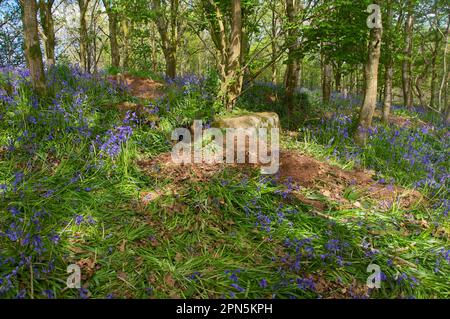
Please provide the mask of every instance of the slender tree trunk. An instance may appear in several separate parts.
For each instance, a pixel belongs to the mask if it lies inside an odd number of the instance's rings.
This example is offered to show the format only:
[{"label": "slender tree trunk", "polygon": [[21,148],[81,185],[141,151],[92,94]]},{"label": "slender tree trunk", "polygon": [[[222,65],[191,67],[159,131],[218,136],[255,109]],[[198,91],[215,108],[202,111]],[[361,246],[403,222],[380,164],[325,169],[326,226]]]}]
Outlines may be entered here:
[{"label": "slender tree trunk", "polygon": [[394,71],[392,61],[390,61],[385,67],[385,80],[384,101],[383,105],[382,118],[383,122],[387,123],[389,120],[393,97],[393,77]]},{"label": "slender tree trunk", "polygon": [[115,9],[111,0],[103,0],[104,5],[108,16],[109,34],[110,45],[111,51],[111,65],[115,68],[120,68],[120,53],[118,41],[118,14],[114,11]]},{"label": "slender tree trunk", "polygon": [[364,101],[360,113],[358,129],[355,136],[356,141],[360,144],[366,144],[368,130],[371,126],[373,117],[377,102],[378,74],[379,63],[381,52],[382,28],[372,28],[370,34],[370,39],[368,53],[368,59],[365,68],[365,82],[366,80],[365,88]]},{"label": "slender tree trunk", "polygon": [[52,9],[54,0],[40,0],[39,4],[40,8],[39,10],[40,12],[41,24],[43,32],[45,37],[44,41],[46,61],[48,66],[51,67],[55,65],[55,47],[56,43],[55,36],[54,21],[52,13]]},{"label": "slender tree trunk", "polygon": [[158,53],[157,51],[157,47],[156,38],[155,40],[156,35],[152,27],[150,33],[151,31],[150,37],[151,35],[151,39],[152,55],[151,53],[152,59],[152,69],[154,74],[158,73],[157,72],[158,63],[157,58]]},{"label": "slender tree trunk", "polygon": [[170,0],[170,12],[168,20],[166,19],[164,9],[161,4],[161,0],[153,0],[152,3],[153,8],[157,13],[155,20],[161,40],[161,45],[166,65],[166,76],[170,78],[175,78],[177,73],[177,58],[179,30],[179,0]]},{"label": "slender tree trunk", "polygon": [[[385,124],[389,122],[390,113],[392,105],[393,97],[393,84],[394,68],[392,46],[392,41],[389,37],[386,41],[386,51],[387,55],[385,67],[385,79],[384,100],[382,114],[382,120]],[[386,6],[387,4],[387,13],[386,28],[389,33],[392,29],[393,18],[392,1],[388,0]]]},{"label": "slender tree trunk", "polygon": [[449,75],[447,71],[447,61],[448,47],[450,28],[450,15],[449,13],[445,37],[445,45],[443,61],[443,76],[439,92],[439,110],[447,109],[446,115],[445,118],[446,123],[450,123],[449,112],[450,114],[450,107],[447,102],[447,97],[445,97],[444,102],[447,104],[442,107],[442,100],[444,88],[445,88],[445,92],[447,92],[448,84],[448,79]]},{"label": "slender tree trunk", "polygon": [[241,62],[242,44],[242,15],[241,0],[232,0],[231,5],[232,22],[231,27],[231,37],[230,41],[228,65],[227,86],[228,86],[225,103],[227,109],[231,110],[235,105],[237,97],[241,94],[243,82],[243,75]]},{"label": "slender tree trunk", "polygon": [[342,90],[342,63],[338,63],[340,62],[336,63],[335,74],[334,73],[335,79],[335,88],[336,92],[341,92]]},{"label": "slender tree trunk", "polygon": [[331,100],[331,93],[332,77],[333,69],[331,64],[327,59],[326,57],[323,57],[322,62],[322,89],[323,103],[325,104],[329,104]]},{"label": "slender tree trunk", "polygon": [[89,59],[89,41],[87,25],[86,17],[88,8],[89,0],[78,0],[78,2],[80,13],[79,29],[80,37],[80,61],[82,69],[86,72],[90,72],[90,69],[88,61]]},{"label": "slender tree trunk", "polygon": [[25,53],[27,63],[30,73],[32,85],[35,91],[40,94],[45,94],[46,90],[46,86],[44,68],[39,40],[38,32],[37,9],[36,0],[26,0],[21,2],[23,9],[23,17],[22,15],[24,33]]},{"label": "slender tree trunk", "polygon": [[[276,5],[277,1],[272,1],[272,26],[271,30],[272,34],[272,43],[271,45],[272,61],[276,61],[277,53],[277,45],[276,41],[277,33],[277,24]],[[273,63],[272,65],[272,69],[271,78],[273,84],[277,84],[277,63]]]},{"label": "slender tree trunk", "polygon": [[408,12],[406,21],[405,26],[405,38],[404,59],[402,65],[402,87],[403,91],[404,103],[407,108],[412,108],[413,106],[412,77],[412,62],[413,40],[414,18],[414,7],[413,0],[408,0]]},{"label": "slender tree trunk", "polygon": [[298,58],[300,48],[299,43],[299,36],[297,30],[293,26],[299,10],[299,3],[295,0],[286,0],[287,30],[287,39],[286,43],[288,47],[288,62],[286,67],[285,84],[285,102],[288,109],[288,113],[290,117],[293,115],[295,107],[294,108],[295,101],[294,97],[295,91],[298,85],[300,68],[299,57]]},{"label": "slender tree trunk", "polygon": [[421,53],[424,59],[425,59],[424,63],[424,67],[421,73],[417,76],[415,81],[414,82],[415,87],[417,96],[419,99],[420,103],[422,107],[426,107],[426,103],[424,97],[424,95],[422,89],[422,85],[428,75],[431,62],[430,60],[426,58],[426,51],[423,45],[421,47]]},{"label": "slender tree trunk", "polygon": [[122,64],[122,68],[126,70],[129,66],[129,58],[130,44],[129,40],[130,32],[131,25],[130,27],[130,22],[126,17],[121,21],[121,25],[123,37],[123,45]]}]

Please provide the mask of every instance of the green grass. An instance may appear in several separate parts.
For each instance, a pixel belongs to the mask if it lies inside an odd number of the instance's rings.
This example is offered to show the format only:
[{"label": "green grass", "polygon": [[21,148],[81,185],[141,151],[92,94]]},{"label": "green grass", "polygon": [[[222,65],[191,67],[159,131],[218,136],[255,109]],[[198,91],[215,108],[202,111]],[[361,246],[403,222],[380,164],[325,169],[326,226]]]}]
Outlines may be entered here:
[{"label": "green grass", "polygon": [[[7,191],[1,191],[0,216],[0,275],[2,279],[17,267],[17,276],[10,276],[11,284],[4,280],[0,284],[4,291],[0,298],[12,298],[20,294],[27,298],[46,298],[44,291],[51,290],[56,298],[81,298],[86,294],[91,298],[314,298],[322,297],[423,298],[450,298],[448,279],[450,267],[445,255],[449,248],[449,224],[432,205],[433,197],[445,199],[446,184],[442,187],[443,196],[421,187],[432,203],[427,206],[420,205],[405,212],[395,205],[387,212],[377,211],[375,203],[360,197],[357,189],[348,188],[344,196],[351,201],[362,201],[362,208],[344,209],[311,189],[302,189],[302,193],[310,198],[327,202],[329,209],[318,216],[313,208],[279,192],[286,188],[271,179],[262,177],[257,170],[226,168],[204,182],[180,181],[164,172],[149,175],[139,169],[137,159],[149,159],[172,149],[167,137],[168,128],[154,129],[142,124],[133,127],[133,136],[121,145],[121,151],[117,157],[108,158],[96,141],[98,137],[104,143],[110,129],[122,125],[121,116],[111,105],[129,97],[120,93],[104,94],[90,82],[68,76],[68,81],[75,87],[86,85],[86,99],[83,106],[91,131],[88,136],[69,128],[75,126],[77,110],[70,109],[74,102],[73,94],[66,95],[63,106],[70,114],[70,121],[60,119],[51,125],[29,124],[30,94],[24,87],[16,112],[7,113],[7,105],[1,104],[1,114],[8,114],[2,124],[1,145],[7,147],[10,139],[15,139],[16,149],[0,156],[0,183],[9,186]],[[305,153],[345,168],[374,165],[381,177],[395,177],[401,185],[410,186],[414,183],[407,165],[401,162],[387,164],[386,140],[362,150],[356,157],[344,158],[353,145],[345,138],[340,138],[336,127],[319,135],[312,126],[300,132],[299,138],[283,137],[283,147]],[[162,112],[162,120],[173,126],[198,114],[199,105],[206,108],[207,100],[192,106],[201,95],[178,92],[171,95],[172,110]],[[24,243],[24,238],[14,242],[4,235],[14,222],[23,234],[40,235],[44,252],[36,252],[37,244]],[[67,266],[76,263],[82,266],[83,291],[66,288]],[[378,264],[385,276],[381,288],[370,291],[366,288],[369,264]],[[169,189],[144,206],[141,200],[141,193]],[[419,141],[433,146],[437,155],[446,150],[431,136],[426,135]],[[37,135],[33,141],[17,140],[27,128]],[[33,115],[49,119],[54,114],[45,110],[44,103]],[[19,264],[21,253],[31,257],[29,264]],[[431,227],[424,229],[416,224],[416,220],[425,220]],[[10,213],[11,206],[18,209],[20,221]],[[57,244],[50,242],[54,234],[61,238]],[[33,220],[42,209],[49,213],[39,215],[37,224]],[[340,153],[333,153],[335,145],[341,145]],[[28,147],[36,144],[36,150],[30,154]],[[23,172],[23,179],[17,179],[16,172]],[[3,262],[7,257],[15,257],[14,261]],[[56,136],[52,141],[47,138],[50,133]]]}]

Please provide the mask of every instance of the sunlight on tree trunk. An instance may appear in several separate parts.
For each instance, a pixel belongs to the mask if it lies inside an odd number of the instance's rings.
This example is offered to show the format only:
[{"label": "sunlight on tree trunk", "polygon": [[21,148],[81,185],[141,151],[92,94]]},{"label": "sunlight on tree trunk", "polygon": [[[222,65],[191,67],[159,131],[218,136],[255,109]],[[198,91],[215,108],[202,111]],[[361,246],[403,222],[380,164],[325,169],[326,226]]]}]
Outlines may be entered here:
[{"label": "sunlight on tree trunk", "polygon": [[355,136],[356,142],[362,145],[366,143],[368,131],[372,124],[373,117],[377,102],[378,76],[378,71],[380,56],[381,54],[382,28],[373,28],[370,32],[370,38],[368,52],[368,59],[365,68],[365,81],[366,81],[363,105],[362,105],[360,113],[358,127]]},{"label": "sunlight on tree trunk", "polygon": [[55,0],[40,0],[39,5],[40,17],[42,29],[45,37],[44,36],[45,55],[47,64],[50,68],[55,65],[55,44],[56,46],[54,21],[52,13],[52,8]]},{"label": "sunlight on tree trunk", "polygon": [[120,68],[120,52],[118,42],[118,14],[114,11],[115,9],[111,0],[103,0],[104,5],[108,16],[109,36],[111,52],[111,63],[112,67],[116,68]]},{"label": "sunlight on tree trunk", "polygon": [[412,64],[413,42],[414,20],[414,5],[413,0],[408,0],[407,9],[408,10],[407,17],[405,25],[405,41],[404,54],[402,68],[402,84],[404,103],[407,108],[413,108],[412,75]]},{"label": "sunlight on tree trunk", "polygon": [[300,48],[298,31],[297,30],[296,21],[300,8],[297,0],[286,0],[287,31],[287,37],[286,44],[288,48],[288,59],[286,68],[285,83],[285,101],[290,118],[293,115],[295,107],[295,101],[294,96],[299,80],[300,67],[299,60]]},{"label": "sunlight on tree trunk", "polygon": [[23,17],[22,15],[24,30],[25,54],[30,74],[33,87],[38,94],[45,94],[46,90],[46,86],[44,68],[42,58],[42,54],[40,46],[38,32],[37,9],[36,0],[27,0],[21,2],[23,9]]},{"label": "sunlight on tree trunk", "polygon": [[89,44],[88,33],[86,18],[88,6],[89,4],[89,0],[78,0],[78,2],[80,13],[80,19],[79,23],[80,23],[79,29],[80,37],[80,60],[81,66],[85,72],[90,72],[89,62],[88,64],[89,56],[88,48]]}]

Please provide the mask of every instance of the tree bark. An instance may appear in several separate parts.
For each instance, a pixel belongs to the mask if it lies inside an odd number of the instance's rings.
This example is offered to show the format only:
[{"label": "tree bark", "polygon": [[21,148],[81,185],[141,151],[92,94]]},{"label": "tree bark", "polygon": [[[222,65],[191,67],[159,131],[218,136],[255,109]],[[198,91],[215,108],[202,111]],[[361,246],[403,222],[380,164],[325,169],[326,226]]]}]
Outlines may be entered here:
[{"label": "tree bark", "polygon": [[23,17],[22,15],[24,33],[25,53],[27,63],[30,73],[32,85],[35,91],[39,94],[45,94],[46,90],[46,86],[44,68],[39,40],[38,32],[37,9],[36,0],[23,0],[21,3],[23,10]]},{"label": "tree bark", "polygon": [[329,104],[331,100],[331,95],[332,75],[333,71],[331,63],[328,61],[326,57],[322,57],[322,89],[323,103],[325,104]]},{"label": "tree bark", "polygon": [[86,72],[90,72],[89,54],[88,50],[89,42],[87,23],[86,18],[89,0],[78,0],[78,2],[80,13],[79,29],[80,37],[80,61],[82,69]]},{"label": "tree bark", "polygon": [[448,46],[450,30],[450,15],[449,13],[447,26],[445,36],[445,45],[443,61],[443,76],[439,92],[439,108],[440,110],[444,109],[448,109],[447,110],[445,118],[446,123],[449,124],[450,122],[449,114],[450,112],[450,107],[447,102],[447,97],[445,97],[444,101],[446,104],[443,109],[442,107],[443,93],[445,87],[445,93],[447,92],[449,75],[447,71],[447,62]]},{"label": "tree bark", "polygon": [[225,105],[228,110],[231,110],[234,106],[238,97],[241,93],[243,82],[243,73],[241,69],[242,65],[241,66],[242,57],[241,59],[242,49],[242,15],[241,0],[232,0],[231,5],[231,14],[232,18],[231,25],[231,34],[228,59],[228,68],[226,84],[227,89],[226,90],[227,94],[225,94]]},{"label": "tree bark", "polygon": [[414,7],[413,0],[409,0],[407,5],[408,9],[407,18],[405,24],[405,40],[404,57],[402,65],[402,87],[403,91],[404,103],[407,108],[413,108],[412,76],[412,62],[413,40],[414,18]]},{"label": "tree bark", "polygon": [[[276,9],[276,5],[277,1],[273,0],[271,4],[272,6],[272,25],[271,32],[272,40],[271,49],[272,57],[272,61],[276,61],[277,55],[277,45],[276,41],[277,33],[277,20]],[[271,80],[273,84],[277,84],[277,63],[274,62],[272,65]]]},{"label": "tree bark", "polygon": [[380,56],[381,54],[382,28],[373,28],[370,32],[370,39],[368,51],[368,59],[365,68],[365,88],[364,101],[361,108],[359,119],[358,129],[355,136],[356,141],[360,144],[366,144],[368,130],[371,126],[374,113],[376,107],[377,99],[378,77],[378,71]]},{"label": "tree bark", "polygon": [[286,44],[288,48],[288,60],[286,68],[285,83],[285,102],[288,109],[288,113],[290,117],[293,115],[295,107],[294,108],[295,101],[294,97],[296,88],[298,87],[300,67],[299,58],[300,49],[298,32],[295,24],[299,9],[299,3],[295,0],[286,0],[286,13],[288,25],[287,26],[287,37]]},{"label": "tree bark", "polygon": [[44,40],[46,61],[48,66],[51,67],[55,65],[55,47],[56,43],[55,34],[54,21],[52,13],[52,8],[55,0],[40,0],[39,4],[40,10],[41,24],[43,32],[45,36]]},{"label": "tree bark", "polygon": [[170,5],[169,22],[165,17],[165,10],[161,4],[161,0],[153,0],[152,3],[153,8],[157,14],[155,21],[161,40],[161,45],[166,65],[166,76],[170,78],[175,78],[177,73],[177,53],[178,49],[179,27],[179,0],[170,0]]},{"label": "tree bark", "polygon": [[118,42],[118,14],[114,10],[113,4],[111,0],[103,0],[104,5],[108,16],[109,34],[110,45],[111,51],[111,65],[115,68],[120,68],[120,52]]},{"label": "tree bark", "polygon": [[[392,104],[393,96],[393,77],[394,73],[393,64],[392,40],[389,38],[385,40],[387,48],[386,49],[387,55],[385,67],[385,81],[384,100],[382,114],[382,120],[385,124],[389,122],[390,113]],[[386,27],[390,32],[392,29],[393,15],[392,4],[392,0],[387,0],[387,14]]]},{"label": "tree bark", "polygon": [[122,64],[122,68],[126,70],[129,66],[129,59],[130,45],[129,38],[131,26],[130,22],[125,16],[121,21],[121,26],[123,37],[123,52],[121,56]]}]

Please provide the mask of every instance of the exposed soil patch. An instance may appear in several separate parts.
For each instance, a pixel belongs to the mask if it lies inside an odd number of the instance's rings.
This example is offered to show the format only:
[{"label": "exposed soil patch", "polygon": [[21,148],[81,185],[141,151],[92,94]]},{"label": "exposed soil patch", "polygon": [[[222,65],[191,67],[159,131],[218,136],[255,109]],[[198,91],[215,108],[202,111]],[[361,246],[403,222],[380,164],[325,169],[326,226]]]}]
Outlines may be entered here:
[{"label": "exposed soil patch", "polygon": [[137,162],[138,165],[142,170],[151,175],[156,175],[171,178],[176,183],[182,182],[188,180],[199,182],[205,182],[209,181],[211,177],[222,171],[227,167],[252,167],[256,168],[258,166],[247,164],[210,164],[205,162],[201,163],[183,164],[177,164],[172,161],[171,153],[164,153],[150,160],[141,160]]},{"label": "exposed soil patch", "polygon": [[131,94],[135,97],[142,99],[149,100],[154,100],[159,98],[163,96],[163,83],[146,78],[134,76],[129,74],[120,74],[109,79],[112,81],[125,85],[129,89]]},{"label": "exposed soil patch", "polygon": [[[280,155],[280,170],[276,178],[281,182],[287,182],[317,191],[330,200],[345,204],[350,204],[350,200],[345,195],[349,188],[354,188],[359,200],[369,199],[378,201],[378,209],[389,209],[394,203],[402,208],[407,209],[425,200],[420,192],[413,190],[408,190],[398,186],[384,184],[373,180],[373,173],[362,170],[345,170],[319,161],[312,157],[292,151],[282,151]],[[226,167],[238,167],[242,169],[258,168],[258,165],[244,164],[210,164],[206,163],[196,164],[177,164],[173,162],[170,153],[164,153],[151,160],[142,160],[137,163],[140,168],[150,175],[168,177],[176,183],[181,183],[187,180],[198,182],[208,182],[210,178],[220,172]],[[326,210],[326,205],[318,200],[308,199],[298,191],[292,192],[298,200],[320,211]],[[360,203],[356,202],[355,206],[360,207]]]},{"label": "exposed soil patch", "polygon": [[379,201],[379,208],[387,209],[395,203],[404,208],[409,208],[419,202],[424,200],[422,194],[414,190],[408,190],[398,186],[382,184],[374,180],[371,172],[356,169],[354,170],[344,170],[340,168],[317,160],[309,156],[303,155],[296,152],[287,151],[282,153],[280,167],[280,175],[281,179],[290,180],[298,185],[319,191],[323,195],[331,200],[346,203],[345,194],[349,187],[353,187],[357,190],[359,198],[368,198]]}]

